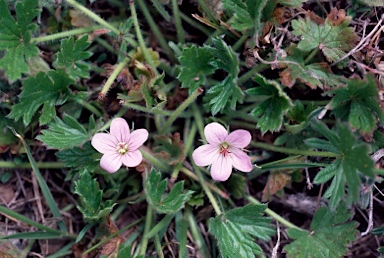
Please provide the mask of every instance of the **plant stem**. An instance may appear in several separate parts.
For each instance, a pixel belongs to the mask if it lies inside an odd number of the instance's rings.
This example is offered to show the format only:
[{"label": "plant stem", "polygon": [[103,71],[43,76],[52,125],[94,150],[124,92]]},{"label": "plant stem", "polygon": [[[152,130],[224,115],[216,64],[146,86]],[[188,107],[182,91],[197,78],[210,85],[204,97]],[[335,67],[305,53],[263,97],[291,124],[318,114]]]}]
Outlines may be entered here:
[{"label": "plant stem", "polygon": [[242,46],[242,45],[249,37],[249,36],[245,34],[246,35],[243,35],[234,45],[233,43],[232,49],[235,51]]},{"label": "plant stem", "polygon": [[174,21],[176,29],[178,42],[184,44],[184,35],[181,20],[178,7],[178,0],[172,0],[172,8],[174,19]]},{"label": "plant stem", "polygon": [[142,154],[145,160],[146,160],[155,167],[165,172],[169,170],[169,166],[160,161],[155,157],[146,151],[142,148],[141,147],[140,151]]},{"label": "plant stem", "polygon": [[121,108],[117,114],[111,119],[104,124],[105,125],[101,127],[101,128],[97,131],[102,132],[109,128],[113,120],[113,119],[122,117],[127,110],[124,106],[123,108]]},{"label": "plant stem", "polygon": [[198,2],[200,6],[212,22],[216,22],[216,19],[212,13],[209,8],[206,4],[204,0],[198,0]]},{"label": "plant stem", "polygon": [[305,58],[304,63],[305,64],[306,64],[311,60],[312,60],[314,56],[318,53],[318,48],[314,48],[316,49],[313,49],[309,55]]},{"label": "plant stem", "polygon": [[103,27],[99,25],[95,25],[95,26],[80,28],[62,32],[44,36],[33,38],[31,39],[31,43],[37,44],[40,43],[48,41],[52,41],[71,36],[76,35],[87,33],[94,31],[94,30],[102,28]]},{"label": "plant stem", "polygon": [[[145,45],[144,39],[142,34],[140,28],[137,16],[136,8],[135,7],[134,0],[130,0],[129,2],[131,11],[131,16],[133,20],[135,30],[139,45],[146,60],[148,64],[152,67],[156,74],[158,76],[158,72],[150,54],[147,49]],[[144,1],[139,0],[138,2],[139,6],[143,6],[145,10],[146,9]]]},{"label": "plant stem", "polygon": [[199,168],[195,166],[194,165],[194,169],[196,173],[198,180],[203,188],[203,189],[207,196],[214,209],[216,213],[216,216],[218,216],[222,213],[218,204],[210,189],[207,185]]},{"label": "plant stem", "polygon": [[265,64],[260,63],[262,64],[258,64],[255,66],[250,70],[238,78],[238,82],[237,80],[238,85],[240,85],[242,84],[255,75],[255,73],[256,73],[266,68],[268,66]]},{"label": "plant stem", "polygon": [[128,63],[130,59],[127,57],[125,57],[123,61],[120,63],[118,65],[114,70],[106,82],[101,91],[99,96],[102,98],[104,98],[107,93],[115,80],[118,76],[119,74],[122,70]]},{"label": "plant stem", "polygon": [[199,30],[208,36],[212,35],[211,34],[211,32],[199,23],[192,19],[188,16],[181,12],[180,13],[181,18],[192,26]]},{"label": "plant stem", "polygon": [[[125,102],[123,105],[128,108],[139,111],[147,113],[157,115],[170,116],[175,112],[173,111],[166,110],[160,109],[156,109],[148,108],[138,105],[134,104],[130,102]],[[184,113],[179,115],[181,116],[179,117],[189,117],[192,115],[189,113],[186,114]],[[124,101],[124,97],[119,99],[123,99]]]},{"label": "plant stem", "polygon": [[279,147],[260,142],[256,142],[252,141],[250,144],[251,146],[260,148],[276,152],[298,155],[308,156],[323,157],[335,158],[340,156],[341,155],[331,152],[309,151],[307,150],[291,149],[289,148]]},{"label": "plant stem", "polygon": [[[293,228],[302,231],[306,231],[304,230],[290,222],[285,219],[270,209],[268,208],[266,208],[264,212],[273,218],[277,221],[286,226],[289,228]],[[254,198],[250,196],[246,196],[246,198],[250,203],[257,204],[261,204],[259,201]]]},{"label": "plant stem", "polygon": [[145,226],[142,241],[139,254],[143,256],[145,255],[148,243],[148,234],[151,228],[153,211],[151,205],[148,204],[147,209],[146,217],[145,222]]},{"label": "plant stem", "polygon": [[[208,182],[205,184],[212,190],[221,196],[222,198],[227,199],[229,198],[227,193],[226,193],[221,190],[216,186]],[[196,181],[198,181],[198,177],[193,172],[188,169],[184,167],[183,167],[179,170],[189,177]]]},{"label": "plant stem", "polygon": [[[174,62],[178,62],[174,55],[172,51],[164,37],[163,33],[160,30],[158,26],[152,17],[152,16],[146,6],[145,2],[141,0],[137,0],[139,1],[136,1],[139,7],[143,13],[152,31],[155,35],[161,47],[165,52],[170,59]],[[133,15],[131,16],[135,19]],[[137,17],[136,15],[136,19],[137,21]],[[138,36],[139,42],[140,40]],[[151,65],[153,68],[155,67]]]},{"label": "plant stem", "polygon": [[176,109],[166,122],[162,129],[160,133],[163,134],[167,131],[172,124],[181,114],[188,106],[192,104],[195,100],[203,91],[201,88],[199,88],[193,92],[180,106]]},{"label": "plant stem", "polygon": [[74,0],[66,0],[66,2],[73,6],[76,9],[82,12],[93,20],[101,25],[106,28],[118,35],[120,34],[120,31],[116,28],[110,24],[93,12],[87,8],[81,5],[77,2]]},{"label": "plant stem", "polygon": [[[61,162],[36,162],[36,167],[40,169],[61,169],[66,168],[65,164]],[[21,163],[17,163],[8,161],[0,161],[0,168],[20,168],[29,169],[31,168],[31,164],[26,162]]]},{"label": "plant stem", "polygon": [[204,120],[200,112],[199,111],[198,107],[196,103],[193,103],[192,107],[196,124],[201,138],[205,143],[206,141],[204,133]]},{"label": "plant stem", "polygon": [[103,116],[102,112],[101,112],[94,106],[88,102],[83,100],[80,100],[79,103],[85,108],[94,114],[99,117],[102,117]]}]

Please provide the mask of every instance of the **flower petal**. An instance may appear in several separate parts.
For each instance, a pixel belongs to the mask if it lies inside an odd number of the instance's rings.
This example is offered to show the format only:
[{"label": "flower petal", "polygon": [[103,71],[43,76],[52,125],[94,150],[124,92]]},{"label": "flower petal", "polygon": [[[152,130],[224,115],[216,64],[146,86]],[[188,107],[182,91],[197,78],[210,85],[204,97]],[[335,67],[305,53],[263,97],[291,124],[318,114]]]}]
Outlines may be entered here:
[{"label": "flower petal", "polygon": [[252,138],[250,132],[246,130],[239,129],[232,132],[225,138],[225,141],[231,146],[238,148],[244,148],[250,143]]},{"label": "flower petal", "polygon": [[129,150],[136,150],[141,146],[142,146],[144,142],[148,139],[148,131],[145,129],[139,129],[138,130],[134,130],[131,134],[128,142],[128,146]]},{"label": "flower petal", "polygon": [[230,177],[232,170],[232,159],[228,157],[229,156],[225,157],[223,155],[219,155],[217,159],[213,161],[210,172],[213,179],[217,181],[225,181]]},{"label": "flower petal", "polygon": [[138,166],[141,162],[143,158],[141,152],[138,150],[134,150],[136,151],[130,151],[124,155],[122,157],[122,161],[125,166],[130,167],[134,167]]},{"label": "flower petal", "polygon": [[92,138],[91,143],[94,148],[99,152],[104,154],[108,152],[116,151],[117,142],[115,137],[109,134],[105,133],[96,133]]},{"label": "flower petal", "polygon": [[192,157],[194,161],[197,166],[207,166],[209,165],[218,158],[219,154],[219,152],[218,148],[213,145],[209,144],[207,144],[199,147],[192,153]]},{"label": "flower petal", "polygon": [[214,122],[205,126],[204,133],[205,136],[208,143],[213,144],[220,144],[224,141],[228,134],[227,130],[221,125],[218,123]]},{"label": "flower petal", "polygon": [[116,152],[109,152],[103,155],[100,161],[100,166],[105,170],[110,173],[114,173],[121,167],[122,163],[121,155],[115,151]]},{"label": "flower petal", "polygon": [[124,118],[114,118],[112,122],[110,128],[110,134],[114,136],[118,141],[119,142],[128,142],[130,135],[130,130],[128,125]]},{"label": "flower petal", "polygon": [[237,148],[230,148],[231,155],[229,156],[231,157],[233,166],[238,170],[239,170],[243,172],[250,172],[253,168],[252,164],[248,155],[243,151]]}]

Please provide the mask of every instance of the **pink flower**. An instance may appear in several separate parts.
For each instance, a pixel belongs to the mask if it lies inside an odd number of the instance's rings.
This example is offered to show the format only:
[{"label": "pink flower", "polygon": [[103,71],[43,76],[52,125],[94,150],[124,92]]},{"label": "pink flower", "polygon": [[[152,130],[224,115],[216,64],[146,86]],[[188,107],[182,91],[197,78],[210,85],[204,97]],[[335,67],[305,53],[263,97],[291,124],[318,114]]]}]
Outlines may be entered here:
[{"label": "pink flower", "polygon": [[141,153],[138,149],[148,139],[148,131],[145,129],[139,129],[131,132],[127,123],[123,118],[117,118],[112,121],[110,128],[110,133],[98,133],[93,136],[91,143],[94,148],[101,153],[104,154],[100,161],[100,165],[102,168],[110,173],[116,172],[123,164],[128,167],[135,167],[139,165],[143,158]]},{"label": "pink flower", "polygon": [[195,164],[199,166],[206,166],[211,165],[211,169],[210,172],[213,179],[219,181],[226,181],[230,176],[232,171],[232,167],[244,172],[250,172],[253,167],[247,154],[243,151],[241,149],[246,147],[251,141],[251,134],[245,130],[236,130],[229,134],[223,126],[217,123],[211,123],[205,126],[204,133],[208,144],[202,145],[195,150],[192,155]]}]

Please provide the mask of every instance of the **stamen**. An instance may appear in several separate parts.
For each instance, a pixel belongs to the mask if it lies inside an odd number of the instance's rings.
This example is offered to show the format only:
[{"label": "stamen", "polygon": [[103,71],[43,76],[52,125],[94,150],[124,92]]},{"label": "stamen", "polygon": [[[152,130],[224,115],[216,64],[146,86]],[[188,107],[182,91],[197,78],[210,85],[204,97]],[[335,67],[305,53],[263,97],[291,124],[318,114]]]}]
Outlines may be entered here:
[{"label": "stamen", "polygon": [[128,144],[124,142],[119,142],[116,147],[116,151],[120,154],[122,154],[122,155],[127,153],[128,151]]},{"label": "stamen", "polygon": [[225,142],[223,143],[222,144],[220,148],[220,152],[219,153],[223,155],[225,158],[226,156],[226,155],[231,153],[229,150],[229,145]]}]

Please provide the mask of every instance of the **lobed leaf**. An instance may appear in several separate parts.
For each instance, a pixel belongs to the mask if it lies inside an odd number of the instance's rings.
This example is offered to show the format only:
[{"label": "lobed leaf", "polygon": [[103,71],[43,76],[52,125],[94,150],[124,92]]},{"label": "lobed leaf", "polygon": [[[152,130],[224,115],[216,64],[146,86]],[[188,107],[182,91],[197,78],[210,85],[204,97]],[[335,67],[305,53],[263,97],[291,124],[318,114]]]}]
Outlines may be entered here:
[{"label": "lobed leaf", "polygon": [[318,148],[336,153],[340,155],[333,163],[319,172],[314,179],[314,183],[318,184],[323,183],[333,178],[332,182],[324,196],[330,196],[330,207],[333,211],[337,206],[345,194],[344,184],[347,183],[348,189],[348,196],[355,204],[358,200],[359,194],[359,189],[361,182],[359,172],[370,178],[374,178],[373,167],[373,162],[368,153],[369,151],[367,147],[364,143],[357,141],[355,137],[346,124],[338,123],[336,126],[336,132],[330,130],[323,124],[315,120],[311,126],[317,131],[324,135],[328,140],[328,142],[324,141],[319,142],[312,139],[306,140],[312,145],[317,144]]},{"label": "lobed leaf", "polygon": [[32,32],[37,28],[36,24],[32,23],[33,19],[40,13],[38,9],[38,0],[33,0],[17,1],[15,6],[17,18],[16,22],[10,12],[6,0],[0,0],[0,50],[5,50],[5,55],[0,60],[0,67],[6,70],[6,76],[11,80],[19,79],[23,73],[27,73],[30,71],[26,60],[38,55],[39,51],[36,45],[31,44],[31,38]]},{"label": "lobed leaf", "polygon": [[205,48],[197,48],[196,46],[192,46],[183,49],[182,54],[179,59],[181,65],[181,69],[180,73],[177,78],[182,82],[182,88],[189,88],[189,94],[193,93],[196,90],[202,85],[206,85],[206,76],[213,73],[215,69],[210,63],[213,59],[213,56],[209,50]]},{"label": "lobed leaf", "polygon": [[223,258],[230,257],[228,258],[237,257],[254,257],[254,255],[262,253],[261,247],[255,243],[254,238],[255,237],[259,238],[267,242],[275,232],[270,223],[270,218],[263,217],[262,214],[265,209],[265,205],[261,205],[249,204],[249,205],[239,208],[234,209],[218,216],[210,220],[209,231],[217,240],[220,253]]},{"label": "lobed leaf", "polygon": [[272,80],[268,80],[261,75],[257,75],[253,80],[262,86],[258,87],[252,88],[246,91],[247,94],[253,96],[265,96],[266,98],[263,102],[258,105],[251,113],[253,116],[260,117],[257,123],[257,127],[261,129],[262,133],[264,133],[269,130],[272,131],[278,131],[281,126],[283,121],[283,117],[289,109],[292,104],[290,99],[287,94],[283,91],[281,87],[277,82]]},{"label": "lobed leaf", "polygon": [[161,181],[161,174],[157,173],[155,169],[152,169],[147,177],[144,182],[144,186],[146,193],[147,201],[155,208],[157,212],[162,213],[175,213],[179,210],[184,207],[186,201],[188,201],[192,195],[193,191],[187,191],[183,194],[184,181],[179,182],[174,185],[168,195],[164,195],[167,185],[167,180],[165,179]]},{"label": "lobed leaf", "polygon": [[90,174],[86,169],[84,169],[79,179],[75,183],[75,189],[74,193],[79,194],[80,203],[77,207],[83,215],[85,220],[98,220],[108,215],[112,210],[115,204],[112,204],[112,200],[107,200],[103,205],[102,200],[103,191],[99,189],[99,185],[95,178],[93,180]]},{"label": "lobed leaf", "polygon": [[336,118],[349,121],[350,125],[355,129],[359,129],[363,132],[367,133],[372,131],[376,124],[376,117],[382,120],[384,116],[379,104],[378,87],[374,77],[370,74],[368,74],[365,80],[357,79],[350,79],[346,80],[348,86],[338,88],[334,90],[327,92],[327,94],[334,94],[334,95],[331,101],[331,105]]},{"label": "lobed leaf", "polygon": [[38,73],[35,77],[31,76],[24,80],[22,91],[19,97],[19,102],[13,106],[9,117],[17,120],[23,117],[23,121],[25,125],[28,125],[39,108],[42,106],[41,114],[39,120],[40,124],[46,124],[52,120],[56,115],[55,106],[63,104],[67,100],[71,93],[68,86],[74,82],[67,74],[64,70],[58,69],[60,70],[52,70],[46,73],[42,72]]},{"label": "lobed leaf", "polygon": [[293,29],[292,33],[297,36],[301,36],[301,39],[298,45],[298,48],[303,51],[310,51],[317,48],[323,53],[329,62],[333,62],[337,61],[353,48],[359,37],[355,33],[353,28],[348,26],[350,22],[350,17],[346,17],[341,23],[334,24],[328,16],[324,23],[325,24],[317,24],[308,17],[304,20],[293,20],[292,25]]},{"label": "lobed leaf", "polygon": [[[36,137],[36,138],[44,143],[47,147],[55,149],[66,149],[80,146],[91,139],[95,129],[94,126],[90,126],[89,130],[87,131],[84,126],[77,121],[77,120],[66,114],[64,114],[62,120],[56,116],[53,122],[49,124],[49,129],[45,130],[42,130],[41,134]],[[90,117],[90,124],[94,124],[93,117]]]},{"label": "lobed leaf", "polygon": [[289,237],[294,239],[294,241],[283,248],[287,253],[287,257],[303,258],[316,257],[338,258],[348,254],[348,245],[357,239],[358,230],[356,230],[358,223],[354,221],[347,221],[352,218],[353,214],[349,212],[344,202],[333,212],[325,207],[321,207],[315,214],[310,227],[310,232],[298,230],[293,228],[288,229],[288,233]]},{"label": "lobed leaf", "polygon": [[70,37],[61,41],[61,51],[57,54],[57,58],[53,65],[57,68],[64,68],[73,79],[84,78],[89,78],[89,72],[90,66],[83,61],[82,60],[86,59],[92,56],[93,53],[88,51],[83,51],[90,46],[90,43],[86,41],[88,40],[88,35],[85,35],[75,41],[73,36]]}]

